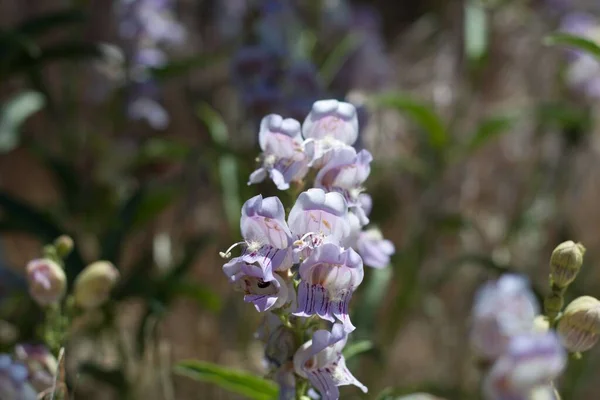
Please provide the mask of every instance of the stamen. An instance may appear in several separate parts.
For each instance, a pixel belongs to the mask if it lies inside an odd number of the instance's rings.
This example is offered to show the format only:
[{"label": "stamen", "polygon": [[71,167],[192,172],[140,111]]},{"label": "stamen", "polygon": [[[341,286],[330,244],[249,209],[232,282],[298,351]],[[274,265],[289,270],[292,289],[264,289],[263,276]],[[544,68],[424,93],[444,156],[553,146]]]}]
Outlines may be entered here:
[{"label": "stamen", "polygon": [[231,251],[236,247],[240,245],[244,245],[247,243],[243,241],[241,242],[239,242],[235,243],[228,248],[225,252],[219,252],[220,257],[226,259],[230,258],[231,256]]}]

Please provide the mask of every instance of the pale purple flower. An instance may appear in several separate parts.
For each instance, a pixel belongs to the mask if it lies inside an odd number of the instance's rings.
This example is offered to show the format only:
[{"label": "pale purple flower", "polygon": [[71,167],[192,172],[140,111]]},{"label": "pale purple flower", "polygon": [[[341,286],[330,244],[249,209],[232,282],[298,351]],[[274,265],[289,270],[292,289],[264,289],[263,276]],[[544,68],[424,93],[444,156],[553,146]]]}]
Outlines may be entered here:
[{"label": "pale purple flower", "polygon": [[279,274],[274,273],[273,264],[282,264],[282,259],[287,255],[284,251],[267,246],[255,251],[247,251],[244,255],[232,259],[223,266],[223,271],[229,279],[231,283],[245,293],[244,301],[253,303],[258,312],[262,312],[272,309],[281,307],[292,300],[293,296],[293,288]]},{"label": "pale purple flower", "polygon": [[[370,174],[370,164],[372,160],[372,155],[366,150],[361,150],[358,154],[353,147],[348,146],[346,147],[332,150],[329,161],[324,165],[318,173],[315,180],[315,186],[330,192],[338,192],[344,195],[349,207],[360,207],[358,196],[364,190],[362,186]],[[368,219],[362,208],[357,215],[364,226],[368,223]]]},{"label": "pale purple flower", "polygon": [[496,281],[486,283],[477,293],[472,314],[473,322],[471,334],[471,343],[479,356],[491,360],[495,359],[503,353],[509,341],[512,336],[529,332],[533,329],[533,321],[538,312],[538,305],[528,286],[528,280],[518,275],[506,274]]},{"label": "pale purple flower", "polygon": [[28,371],[26,366],[18,362],[15,362],[8,354],[0,354],[0,398],[9,400],[37,400],[37,393],[31,386],[28,381]]},{"label": "pale purple flower", "polygon": [[306,118],[302,126],[302,132],[305,139],[311,139],[315,141],[315,152],[313,160],[313,165],[318,168],[328,161],[326,157],[327,153],[333,149],[349,146],[355,143],[358,137],[358,121],[356,109],[352,104],[331,99],[329,100],[320,100],[314,103],[310,112]]},{"label": "pale purple flower", "polygon": [[[289,214],[288,219],[288,224],[296,240],[296,253],[311,249],[325,242],[342,243],[350,235],[350,227],[348,219],[348,209],[347,204],[344,198],[341,194],[335,192],[327,193],[321,189],[313,188],[300,194]],[[307,253],[303,255],[307,257]]]},{"label": "pale purple flower", "polygon": [[348,333],[355,329],[350,320],[348,313],[349,302],[354,291],[362,281],[364,276],[363,263],[361,258],[352,248],[344,249],[333,243],[326,243],[314,249],[308,257],[301,264],[299,270],[301,281],[298,287],[298,307],[294,315],[306,317],[317,314],[320,318],[333,322],[337,320],[343,323],[344,328]]},{"label": "pale purple flower", "polygon": [[305,176],[308,171],[310,162],[312,158],[312,146],[309,142],[306,146],[302,141],[299,122],[291,118],[285,119],[278,115],[272,114],[262,118],[259,135],[259,143],[262,150],[262,166],[251,174],[248,184],[259,183],[269,175],[279,190],[285,190],[289,188],[290,182],[299,181]]},{"label": "pale purple flower", "polygon": [[263,198],[262,195],[257,195],[245,202],[242,208],[242,214],[240,222],[240,227],[242,235],[247,243],[256,243],[250,246],[261,247],[267,245],[279,249],[288,249],[292,244],[292,236],[285,220],[285,212],[282,202],[276,197],[271,197]]},{"label": "pale purple flower", "polygon": [[20,344],[15,347],[15,359],[21,362],[27,367],[29,375],[29,380],[32,385],[39,393],[52,387],[55,376],[57,372],[58,364],[56,359],[50,352],[47,347],[43,345],[24,344]]},{"label": "pale purple flower", "polygon": [[341,324],[334,324],[330,332],[326,330],[319,330],[313,333],[312,340],[304,344],[296,353],[294,357],[294,367],[297,374],[308,379],[313,387],[320,393],[322,400],[335,400],[339,399],[340,395],[338,387],[346,385],[355,385],[365,393],[369,390],[353,376],[346,366],[342,350],[346,343],[347,339],[347,334]]},{"label": "pale purple flower", "polygon": [[383,268],[389,265],[391,256],[395,253],[395,249],[394,245],[391,241],[384,239],[380,230],[376,228],[371,228],[360,233],[357,243],[357,250],[364,262],[364,264],[374,268]]},{"label": "pale purple flower", "polygon": [[169,125],[170,118],[167,112],[159,102],[150,97],[138,97],[131,101],[128,107],[128,115],[131,120],[144,120],[152,127],[156,129],[164,129]]},{"label": "pale purple flower", "polygon": [[495,362],[484,382],[484,392],[487,399],[492,400],[499,400],[526,399],[535,389],[548,385],[561,374],[566,365],[566,353],[557,336],[554,332],[540,333],[531,333],[513,336],[510,340],[503,355]]}]

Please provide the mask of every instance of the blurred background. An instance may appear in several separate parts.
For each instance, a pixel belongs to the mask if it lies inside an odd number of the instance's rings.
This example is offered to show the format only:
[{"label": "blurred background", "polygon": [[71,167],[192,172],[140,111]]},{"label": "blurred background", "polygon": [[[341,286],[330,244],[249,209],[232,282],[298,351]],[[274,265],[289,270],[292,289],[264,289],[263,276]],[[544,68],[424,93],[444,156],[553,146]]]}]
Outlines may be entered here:
[{"label": "blurred background", "polygon": [[[258,121],[272,111],[302,121],[316,99],[335,98],[353,103],[360,113],[360,146],[374,153],[374,164],[367,188],[375,200],[371,218],[398,250],[388,269],[368,269],[353,301],[354,341],[369,340],[372,348],[349,360],[355,375],[371,389],[368,395],[344,388],[342,399],[377,399],[380,393],[426,391],[451,400],[477,399],[479,378],[467,341],[472,293],[482,281],[506,271],[525,272],[542,295],[547,288],[549,254],[561,240],[579,240],[588,248],[584,268],[569,295],[600,295],[600,208],[600,62],[589,55],[548,44],[547,36],[562,30],[600,41],[600,4],[594,0],[363,0],[0,0],[0,349],[35,338],[34,324],[42,315],[27,295],[22,271],[29,260],[40,255],[42,245],[67,232],[77,244],[65,267],[71,281],[85,265],[99,258],[115,263],[123,276],[110,308],[75,322],[67,352],[67,375],[77,399],[238,399],[217,387],[171,374],[172,365],[180,360],[194,358],[264,374],[262,346],[252,337],[261,317],[226,282],[218,253],[239,239],[240,204],[255,194],[289,196],[269,183],[247,187],[247,178],[256,165]],[[560,383],[564,399],[597,399],[600,359],[597,349],[571,365]]]}]

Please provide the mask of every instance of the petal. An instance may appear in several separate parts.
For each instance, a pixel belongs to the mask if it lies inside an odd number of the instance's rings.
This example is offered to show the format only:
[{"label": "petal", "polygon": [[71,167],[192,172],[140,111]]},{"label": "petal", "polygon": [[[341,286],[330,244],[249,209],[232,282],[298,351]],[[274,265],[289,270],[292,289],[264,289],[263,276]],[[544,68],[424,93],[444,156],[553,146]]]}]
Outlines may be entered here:
[{"label": "petal", "polygon": [[251,173],[251,174],[249,178],[248,185],[255,184],[262,182],[267,176],[267,170],[264,168],[260,168]]},{"label": "petal", "polygon": [[263,118],[260,125],[259,138],[259,143],[262,150],[267,154],[272,154],[282,158],[288,158],[293,157],[297,149],[301,147],[302,140],[300,123],[292,118],[284,119],[280,116],[276,114],[270,114]]},{"label": "petal", "polygon": [[291,244],[291,233],[285,221],[285,211],[281,202],[277,197],[269,197],[263,199],[261,195],[258,195],[245,202],[242,208],[242,214],[240,222],[240,228],[243,236],[246,241],[254,241],[263,244],[267,244],[282,249],[289,247]]},{"label": "petal", "polygon": [[314,188],[300,194],[288,216],[288,223],[294,234],[298,237],[310,232],[318,233],[320,232],[327,236],[334,235],[339,242],[348,235],[350,230],[349,224],[346,219],[348,211],[347,204],[343,196],[338,193],[326,193],[321,189]]}]

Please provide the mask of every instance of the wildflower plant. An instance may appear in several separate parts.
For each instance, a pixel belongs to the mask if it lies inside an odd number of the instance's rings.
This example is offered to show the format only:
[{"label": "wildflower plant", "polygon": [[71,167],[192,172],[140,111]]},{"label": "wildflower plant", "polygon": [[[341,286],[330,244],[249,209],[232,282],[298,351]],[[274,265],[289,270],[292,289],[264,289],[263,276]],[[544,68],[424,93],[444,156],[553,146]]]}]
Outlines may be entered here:
[{"label": "wildflower plant", "polygon": [[544,309],[541,315],[539,305],[525,277],[512,274],[505,275],[496,281],[486,283],[477,293],[472,313],[473,319],[471,334],[471,343],[484,375],[483,386],[484,398],[491,400],[536,399],[562,399],[553,382],[564,372],[568,360],[567,353],[571,353],[573,359],[581,358],[581,352],[589,350],[597,343],[600,330],[600,301],[590,296],[583,296],[574,300],[563,310],[565,293],[581,269],[585,249],[581,244],[569,240],[556,247],[550,259],[550,281],[548,294],[544,297]]},{"label": "wildflower plant", "polygon": [[[270,178],[279,190],[290,190],[297,195],[287,209],[278,197],[264,197],[260,194],[246,201],[242,207],[240,225],[243,241],[234,244],[220,255],[227,260],[222,269],[233,286],[244,293],[244,301],[252,303],[257,311],[266,314],[257,336],[265,345],[265,357],[269,366],[269,375],[279,384],[279,399],[302,398],[311,387],[324,399],[336,399],[340,397],[338,386],[353,385],[367,393],[367,388],[358,381],[347,368],[342,351],[351,333],[356,329],[350,319],[349,308],[352,295],[364,278],[364,254],[369,266],[380,268],[386,266],[395,247],[372,228],[366,229],[371,202],[364,190],[364,184],[370,173],[371,154],[366,150],[356,151],[352,146],[359,136],[356,109],[351,104],[332,100],[316,101],[303,123],[274,114],[264,117],[260,125],[259,141],[262,152],[258,169],[250,175],[249,186]],[[314,176],[312,187],[306,187],[310,176]],[[240,249],[238,256],[232,256],[235,249]]]}]

